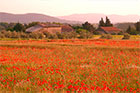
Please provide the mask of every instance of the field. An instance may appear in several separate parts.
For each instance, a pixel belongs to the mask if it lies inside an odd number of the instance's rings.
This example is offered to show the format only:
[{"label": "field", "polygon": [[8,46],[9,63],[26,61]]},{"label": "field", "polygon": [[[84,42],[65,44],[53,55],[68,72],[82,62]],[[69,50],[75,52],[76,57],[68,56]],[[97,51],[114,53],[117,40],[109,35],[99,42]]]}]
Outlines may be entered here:
[{"label": "field", "polygon": [[[112,39],[116,40],[120,40],[125,36],[121,35],[112,35]],[[140,40],[140,35],[131,35],[130,39],[133,40]],[[98,39],[102,36],[100,35],[93,35],[94,40],[95,39]]]},{"label": "field", "polygon": [[84,92],[93,93],[123,93],[127,93],[131,92],[136,93],[140,92],[140,41],[136,40],[109,40],[95,39],[91,40],[85,39],[81,40],[78,39],[74,40],[12,40],[6,41],[8,40],[1,40],[0,43],[0,91],[6,93],[4,92],[23,93],[46,93],[50,92],[61,93],[86,93]]}]

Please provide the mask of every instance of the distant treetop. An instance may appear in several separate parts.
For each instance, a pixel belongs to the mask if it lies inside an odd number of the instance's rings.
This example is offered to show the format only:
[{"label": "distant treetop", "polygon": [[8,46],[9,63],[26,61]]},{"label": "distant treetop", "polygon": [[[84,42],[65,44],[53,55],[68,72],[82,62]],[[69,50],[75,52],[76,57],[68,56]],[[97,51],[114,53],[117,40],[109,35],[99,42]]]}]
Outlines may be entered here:
[{"label": "distant treetop", "polygon": [[105,23],[102,17],[101,20],[99,22],[99,27],[113,27],[113,25],[108,17],[106,17],[106,19]]}]

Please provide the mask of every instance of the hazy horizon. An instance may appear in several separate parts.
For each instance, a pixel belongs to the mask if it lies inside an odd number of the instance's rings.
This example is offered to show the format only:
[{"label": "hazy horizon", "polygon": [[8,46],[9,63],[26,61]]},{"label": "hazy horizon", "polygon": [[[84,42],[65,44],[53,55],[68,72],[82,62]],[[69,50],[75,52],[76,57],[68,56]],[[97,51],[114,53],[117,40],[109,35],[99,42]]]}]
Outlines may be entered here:
[{"label": "hazy horizon", "polygon": [[140,0],[75,0],[77,1],[73,0],[23,0],[3,0],[3,1],[1,0],[0,7],[0,12],[3,12],[17,14],[35,13],[39,13],[47,15],[56,16],[62,16],[76,14],[93,14],[91,13],[110,15],[114,14],[117,15],[140,15]]}]

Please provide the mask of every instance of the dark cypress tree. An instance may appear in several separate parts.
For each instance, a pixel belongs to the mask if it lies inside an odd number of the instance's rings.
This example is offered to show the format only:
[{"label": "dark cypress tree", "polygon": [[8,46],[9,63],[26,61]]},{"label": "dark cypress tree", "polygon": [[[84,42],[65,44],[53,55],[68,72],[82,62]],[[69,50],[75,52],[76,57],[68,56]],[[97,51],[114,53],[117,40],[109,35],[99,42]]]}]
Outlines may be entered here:
[{"label": "dark cypress tree", "polygon": [[112,27],[113,25],[109,19],[110,18],[106,17],[106,21],[105,26],[108,27]]},{"label": "dark cypress tree", "polygon": [[137,31],[140,31],[140,21],[136,23],[135,26]]},{"label": "dark cypress tree", "polygon": [[105,25],[105,23],[102,17],[101,20],[99,22],[99,27],[104,27]]},{"label": "dark cypress tree", "polygon": [[132,26],[129,26],[126,31],[126,32],[130,34],[132,28],[130,27]]}]

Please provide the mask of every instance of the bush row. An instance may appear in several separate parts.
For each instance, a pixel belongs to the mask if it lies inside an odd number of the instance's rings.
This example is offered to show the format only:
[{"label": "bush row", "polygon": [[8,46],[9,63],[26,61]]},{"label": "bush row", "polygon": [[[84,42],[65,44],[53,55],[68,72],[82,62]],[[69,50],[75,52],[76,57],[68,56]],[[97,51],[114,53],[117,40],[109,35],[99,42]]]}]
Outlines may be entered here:
[{"label": "bush row", "polygon": [[[46,38],[51,39],[75,39],[73,38],[86,39],[94,37],[92,36],[94,35],[88,32],[82,32],[82,31],[78,33],[73,31],[74,32],[60,33],[52,34],[48,32],[40,33],[34,33],[36,32],[32,33],[18,32],[13,31],[15,32],[7,31],[1,31],[0,34],[0,38],[25,38],[40,39]],[[113,38],[112,35],[108,34],[104,34],[99,38],[104,39],[111,39]],[[122,39],[130,39],[130,35],[126,33]]]},{"label": "bush row", "polygon": [[36,32],[32,33],[19,32],[13,31],[14,32],[8,31],[1,31],[0,34],[0,38],[26,38],[41,39],[45,38],[52,39],[69,39],[78,38],[85,39],[92,38],[93,34],[92,34],[88,32],[83,32],[77,33],[73,31],[74,32],[60,33],[52,34],[48,32],[41,33],[37,32],[39,33]]}]

